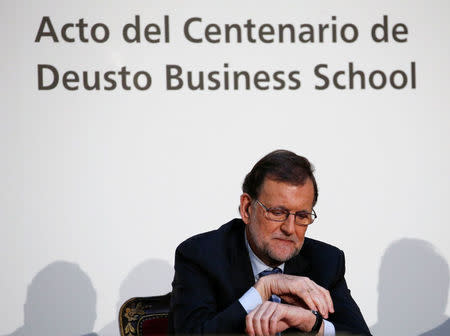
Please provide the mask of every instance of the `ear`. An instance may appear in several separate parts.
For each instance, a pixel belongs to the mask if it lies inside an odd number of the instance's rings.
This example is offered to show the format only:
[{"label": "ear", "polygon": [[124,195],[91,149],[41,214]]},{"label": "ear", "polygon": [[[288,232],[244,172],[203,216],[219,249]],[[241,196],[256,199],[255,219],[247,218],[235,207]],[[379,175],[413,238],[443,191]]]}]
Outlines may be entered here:
[{"label": "ear", "polygon": [[240,198],[240,205],[239,209],[241,217],[245,224],[248,224],[250,220],[251,202],[252,199],[251,198],[247,193],[243,193]]}]

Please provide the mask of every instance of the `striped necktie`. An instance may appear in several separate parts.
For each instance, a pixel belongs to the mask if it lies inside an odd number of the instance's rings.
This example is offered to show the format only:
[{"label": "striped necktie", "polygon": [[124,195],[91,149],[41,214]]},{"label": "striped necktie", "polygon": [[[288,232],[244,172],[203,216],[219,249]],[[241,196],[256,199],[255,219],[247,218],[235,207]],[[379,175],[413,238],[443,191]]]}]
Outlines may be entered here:
[{"label": "striped necktie", "polygon": [[[276,267],[272,269],[267,269],[259,273],[258,276],[259,278],[272,274],[282,273],[282,271],[280,268]],[[270,299],[268,300],[270,301],[278,303],[282,302],[281,301],[280,297],[274,294],[272,294]]]}]

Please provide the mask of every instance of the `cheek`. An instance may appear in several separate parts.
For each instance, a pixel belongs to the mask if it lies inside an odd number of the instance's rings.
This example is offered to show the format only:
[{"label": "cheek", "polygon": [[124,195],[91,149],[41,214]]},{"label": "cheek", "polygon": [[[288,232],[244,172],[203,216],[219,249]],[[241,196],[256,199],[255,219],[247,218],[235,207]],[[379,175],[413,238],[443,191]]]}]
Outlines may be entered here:
[{"label": "cheek", "polygon": [[251,216],[251,220],[253,227],[254,232],[258,232],[257,233],[259,237],[263,237],[271,235],[275,230],[276,232],[276,228],[275,227],[274,229],[270,222],[268,223],[266,219],[264,217],[260,216],[254,212],[253,212]]},{"label": "cheek", "polygon": [[307,229],[307,227],[300,227],[296,229],[296,235],[299,241],[302,242],[303,242]]},{"label": "cheek", "polygon": [[266,240],[269,239],[272,235],[273,234],[268,227],[263,225],[259,225],[257,228],[258,235],[262,240]]}]

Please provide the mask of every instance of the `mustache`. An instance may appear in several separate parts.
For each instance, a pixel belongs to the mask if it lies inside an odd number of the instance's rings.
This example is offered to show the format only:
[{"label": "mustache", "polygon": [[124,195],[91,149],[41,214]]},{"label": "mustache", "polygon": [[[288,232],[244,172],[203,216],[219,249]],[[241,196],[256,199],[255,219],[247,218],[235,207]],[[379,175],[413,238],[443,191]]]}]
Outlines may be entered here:
[{"label": "mustache", "polygon": [[289,241],[294,242],[294,243],[299,241],[297,237],[294,234],[289,236],[283,235],[278,235],[271,237],[275,239],[280,239]]}]

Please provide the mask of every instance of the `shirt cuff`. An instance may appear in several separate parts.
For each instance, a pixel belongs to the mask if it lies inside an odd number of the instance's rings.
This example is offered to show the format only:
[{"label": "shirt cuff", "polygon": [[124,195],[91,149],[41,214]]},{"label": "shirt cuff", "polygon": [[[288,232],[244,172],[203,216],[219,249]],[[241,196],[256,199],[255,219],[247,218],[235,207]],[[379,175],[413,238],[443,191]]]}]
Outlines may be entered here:
[{"label": "shirt cuff", "polygon": [[326,320],[323,320],[324,324],[324,336],[335,336],[335,330],[334,325],[330,322]]},{"label": "shirt cuff", "polygon": [[[247,314],[249,313],[259,305],[262,303],[262,299],[259,293],[254,287],[250,287],[250,289],[245,293],[243,295],[239,300],[240,303],[245,310],[246,310]],[[333,329],[334,331],[334,326]]]}]

